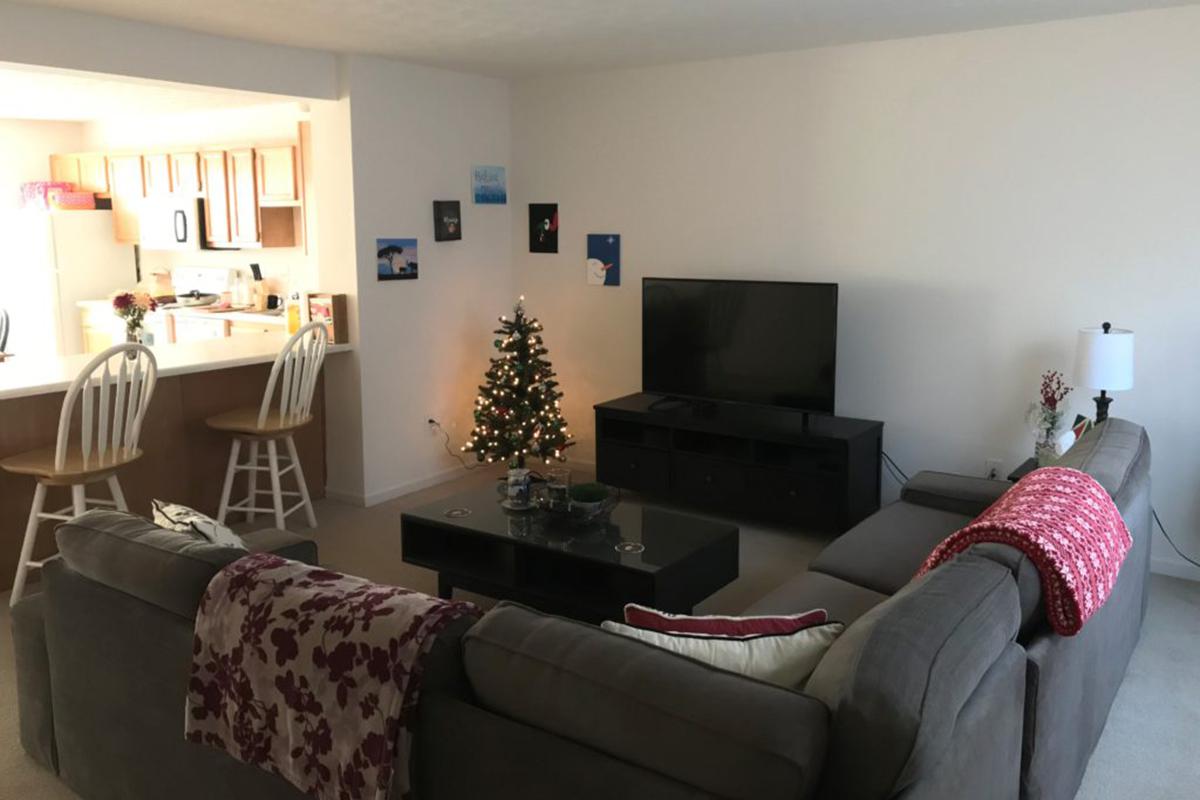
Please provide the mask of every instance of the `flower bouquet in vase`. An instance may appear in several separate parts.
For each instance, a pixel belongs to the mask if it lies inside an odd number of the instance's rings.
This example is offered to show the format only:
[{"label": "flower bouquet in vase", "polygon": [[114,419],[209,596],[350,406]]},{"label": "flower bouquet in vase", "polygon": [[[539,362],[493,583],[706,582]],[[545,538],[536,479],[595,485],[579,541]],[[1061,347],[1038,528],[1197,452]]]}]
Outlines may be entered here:
[{"label": "flower bouquet in vase", "polygon": [[1046,466],[1056,460],[1058,456],[1056,441],[1063,427],[1064,411],[1063,402],[1067,395],[1072,391],[1072,387],[1065,385],[1061,373],[1049,369],[1042,376],[1039,400],[1031,404],[1027,417],[1028,422],[1037,435],[1035,446],[1035,458],[1039,467]]},{"label": "flower bouquet in vase", "polygon": [[157,302],[150,294],[140,291],[122,292],[113,295],[112,302],[114,313],[124,321],[126,332],[126,341],[132,343],[142,342],[143,336],[143,328],[146,314],[155,311],[157,307]]}]

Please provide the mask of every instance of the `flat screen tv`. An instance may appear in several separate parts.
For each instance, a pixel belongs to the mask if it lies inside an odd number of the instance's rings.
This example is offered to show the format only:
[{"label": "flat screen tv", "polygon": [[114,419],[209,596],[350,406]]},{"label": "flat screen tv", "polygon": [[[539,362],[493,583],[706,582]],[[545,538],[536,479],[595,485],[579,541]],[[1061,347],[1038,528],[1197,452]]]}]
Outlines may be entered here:
[{"label": "flat screen tv", "polygon": [[834,412],[838,285],[833,283],[643,278],[643,391],[671,396],[749,403],[828,413]]}]

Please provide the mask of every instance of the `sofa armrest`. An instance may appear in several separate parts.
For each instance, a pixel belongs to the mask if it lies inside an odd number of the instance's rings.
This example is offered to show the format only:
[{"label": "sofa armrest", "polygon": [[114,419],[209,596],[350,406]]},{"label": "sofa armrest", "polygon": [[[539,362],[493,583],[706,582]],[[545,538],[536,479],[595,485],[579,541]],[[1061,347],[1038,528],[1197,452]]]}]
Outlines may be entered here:
[{"label": "sofa armrest", "polygon": [[922,471],[913,476],[902,488],[901,499],[910,503],[976,517],[1013,486],[1007,481],[930,471]]},{"label": "sofa armrest", "polygon": [[49,660],[46,639],[44,593],[36,593],[26,597],[10,611],[16,674],[20,742],[27,754],[39,764],[57,774],[57,755],[54,737],[54,727]]},{"label": "sofa armrest", "polygon": [[827,709],[818,701],[803,694],[742,677],[585,624],[547,615],[511,603],[501,603],[463,636],[466,676],[483,708],[728,800],[799,800],[813,793],[824,760],[828,721]]},{"label": "sofa armrest", "polygon": [[268,552],[286,558],[316,566],[318,565],[318,549],[315,542],[285,530],[275,529],[262,529],[241,535],[241,537],[251,553]]}]

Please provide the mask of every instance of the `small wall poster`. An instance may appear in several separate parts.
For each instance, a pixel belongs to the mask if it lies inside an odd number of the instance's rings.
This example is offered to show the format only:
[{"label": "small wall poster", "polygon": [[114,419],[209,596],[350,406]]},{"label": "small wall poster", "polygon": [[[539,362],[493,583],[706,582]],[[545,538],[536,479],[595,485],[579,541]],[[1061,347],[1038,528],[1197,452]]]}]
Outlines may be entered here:
[{"label": "small wall poster", "polygon": [[414,238],[389,238],[387,239],[377,239],[378,281],[418,279],[418,240]]},{"label": "small wall poster", "polygon": [[534,253],[558,253],[558,231],[559,221],[557,204],[529,204],[530,237],[529,250]]},{"label": "small wall poster", "polygon": [[620,286],[620,234],[587,234],[587,280],[589,285]]},{"label": "small wall poster", "polygon": [[461,240],[462,236],[460,205],[459,201],[433,201],[434,225],[434,241],[448,241]]},{"label": "small wall poster", "polygon": [[472,191],[475,204],[507,204],[506,177],[505,167],[484,165],[472,167]]}]

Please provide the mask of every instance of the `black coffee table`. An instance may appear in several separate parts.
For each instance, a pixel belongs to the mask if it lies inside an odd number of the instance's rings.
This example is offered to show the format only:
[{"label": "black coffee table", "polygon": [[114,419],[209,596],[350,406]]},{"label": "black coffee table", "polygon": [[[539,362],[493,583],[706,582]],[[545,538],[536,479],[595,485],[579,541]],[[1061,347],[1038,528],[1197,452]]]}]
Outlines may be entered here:
[{"label": "black coffee table", "polygon": [[498,494],[492,487],[468,491],[402,514],[402,557],[405,562],[437,571],[439,595],[448,599],[455,587],[500,599],[511,599],[551,612],[589,621],[621,619],[623,604],[633,602],[676,613],[689,613],[697,603],[737,578],[739,567],[739,534],[737,526],[676,513],[622,498],[606,520],[585,524],[572,523],[543,511],[512,512],[500,507]]}]

